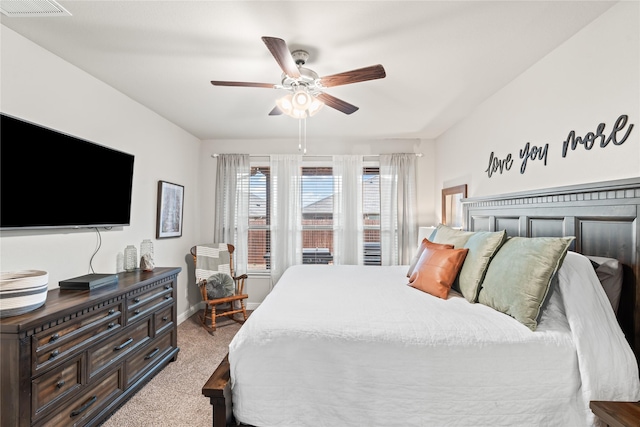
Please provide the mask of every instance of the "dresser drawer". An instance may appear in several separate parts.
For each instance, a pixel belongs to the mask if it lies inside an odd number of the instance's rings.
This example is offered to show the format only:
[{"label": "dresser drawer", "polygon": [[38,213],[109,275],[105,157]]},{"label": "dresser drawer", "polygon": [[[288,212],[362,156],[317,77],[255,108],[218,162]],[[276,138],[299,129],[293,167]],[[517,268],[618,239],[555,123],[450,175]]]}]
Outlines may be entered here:
[{"label": "dresser drawer", "polygon": [[32,418],[39,418],[47,409],[52,407],[63,398],[74,392],[81,387],[82,380],[81,376],[82,370],[83,356],[73,359],[62,365],[32,380]]},{"label": "dresser drawer", "polygon": [[38,426],[55,427],[59,427],[80,426],[84,424],[101,409],[111,402],[115,398],[123,392],[124,388],[121,382],[121,370],[116,370],[95,385],[89,388],[63,407],[59,412],[47,419],[37,424]]},{"label": "dresser drawer", "polygon": [[155,330],[155,334],[158,335],[168,328],[174,328],[173,309],[175,308],[171,305],[166,307],[155,314],[154,323]]},{"label": "dresser drawer", "polygon": [[90,311],[72,320],[63,323],[57,326],[33,335],[34,350],[33,361],[33,373],[36,374],[45,370],[63,360],[67,357],[101,339],[117,332],[122,326],[122,304],[113,304],[115,305],[101,307],[94,311]]},{"label": "dresser drawer", "polygon": [[90,379],[96,375],[103,369],[111,366],[136,349],[144,345],[150,340],[151,334],[151,317],[143,320],[136,325],[126,330],[121,331],[118,335],[93,348],[88,351],[88,374]]},{"label": "dresser drawer", "polygon": [[151,368],[154,366],[159,359],[172,349],[172,342],[175,331],[171,330],[165,334],[156,338],[153,342],[149,343],[143,350],[137,353],[127,360],[125,364],[125,387],[129,387]]},{"label": "dresser drawer", "polygon": [[162,305],[167,304],[173,301],[173,281],[164,285],[155,287],[140,293],[131,294],[127,296],[127,315],[128,323],[133,322],[159,309]]}]

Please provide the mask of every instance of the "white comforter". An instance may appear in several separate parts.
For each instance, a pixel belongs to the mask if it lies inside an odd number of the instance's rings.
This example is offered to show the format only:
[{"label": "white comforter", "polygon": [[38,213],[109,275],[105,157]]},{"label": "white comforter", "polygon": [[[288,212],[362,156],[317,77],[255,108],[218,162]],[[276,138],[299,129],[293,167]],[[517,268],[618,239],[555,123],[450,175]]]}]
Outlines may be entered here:
[{"label": "white comforter", "polygon": [[407,266],[375,267],[306,265],[291,267],[237,334],[229,347],[234,414],[239,421],[256,426],[494,426],[586,426],[596,422],[588,407],[589,400],[640,400],[640,387],[635,359],[617,324],[607,298],[586,258],[569,252],[559,273],[559,286],[546,305],[535,333],[515,320],[482,304],[471,304],[457,294],[443,301],[406,285]]}]

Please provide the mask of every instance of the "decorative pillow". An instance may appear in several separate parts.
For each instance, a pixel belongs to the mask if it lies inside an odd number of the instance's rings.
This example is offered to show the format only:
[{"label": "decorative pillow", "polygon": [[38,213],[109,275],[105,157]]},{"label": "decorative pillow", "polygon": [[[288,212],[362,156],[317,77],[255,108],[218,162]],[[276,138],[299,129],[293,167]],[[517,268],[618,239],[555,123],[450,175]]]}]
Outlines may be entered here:
[{"label": "decorative pillow", "polygon": [[477,301],[513,317],[535,332],[537,325],[537,318],[542,304],[548,292],[551,280],[561,265],[568,249],[575,237],[568,237],[556,238],[546,237],[534,238],[512,237],[505,242],[491,261],[480,289]]},{"label": "decorative pillow", "polygon": [[442,224],[439,224],[436,229],[434,239],[433,237],[433,242],[443,244],[452,244],[456,249],[463,248],[468,239],[474,234],[474,232],[458,230],[447,226]]},{"label": "decorative pillow", "polygon": [[412,260],[408,271],[406,276],[410,277],[414,270],[417,263],[425,248],[429,247],[433,249],[453,249],[454,247],[453,245],[443,244],[437,244],[430,241],[425,237],[420,244],[417,251]]},{"label": "decorative pillow", "polygon": [[473,233],[464,244],[464,248],[469,250],[461,270],[459,278],[459,285],[460,291],[467,300],[473,303],[477,302],[478,295],[481,284],[492,259],[507,239],[506,230],[495,232],[480,231]]},{"label": "decorative pillow", "polygon": [[206,288],[208,299],[214,299],[232,296],[235,292],[235,283],[233,279],[229,274],[223,273],[215,273],[207,278],[206,281],[201,282]]},{"label": "decorative pillow", "polygon": [[440,298],[446,299],[453,283],[460,270],[468,251],[467,249],[439,248],[441,249],[426,246],[421,255],[409,280],[409,285],[415,288]]}]

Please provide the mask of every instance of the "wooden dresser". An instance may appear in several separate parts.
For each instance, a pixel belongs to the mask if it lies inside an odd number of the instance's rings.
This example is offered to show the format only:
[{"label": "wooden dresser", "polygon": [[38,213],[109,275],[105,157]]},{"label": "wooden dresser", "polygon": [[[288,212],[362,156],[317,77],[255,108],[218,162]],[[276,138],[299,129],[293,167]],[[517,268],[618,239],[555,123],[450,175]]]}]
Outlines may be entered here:
[{"label": "wooden dresser", "polygon": [[45,306],[26,314],[0,319],[0,389],[0,425],[9,427],[36,426],[91,426],[98,425],[171,361],[176,360],[178,351],[177,342],[176,301],[177,277],[181,268],[156,268],[151,272],[140,271],[120,273],[118,283],[89,291],[49,290]]}]

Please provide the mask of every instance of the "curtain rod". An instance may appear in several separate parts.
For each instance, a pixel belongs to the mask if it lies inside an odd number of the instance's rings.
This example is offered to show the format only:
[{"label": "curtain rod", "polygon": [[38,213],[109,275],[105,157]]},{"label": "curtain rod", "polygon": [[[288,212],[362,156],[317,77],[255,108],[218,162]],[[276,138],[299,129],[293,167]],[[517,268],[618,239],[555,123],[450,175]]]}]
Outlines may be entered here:
[{"label": "curtain rod", "polygon": [[[323,155],[319,154],[319,155],[306,154],[305,157],[311,157],[315,158],[320,157],[333,157],[334,155],[327,154]],[[272,155],[270,154],[251,154],[248,156],[253,157],[268,157]],[[381,155],[379,154],[364,154],[361,156],[366,157],[378,157]],[[212,158],[216,158],[219,157],[219,153],[210,154]],[[421,153],[414,153],[416,157],[421,157],[424,155]]]}]

